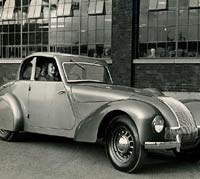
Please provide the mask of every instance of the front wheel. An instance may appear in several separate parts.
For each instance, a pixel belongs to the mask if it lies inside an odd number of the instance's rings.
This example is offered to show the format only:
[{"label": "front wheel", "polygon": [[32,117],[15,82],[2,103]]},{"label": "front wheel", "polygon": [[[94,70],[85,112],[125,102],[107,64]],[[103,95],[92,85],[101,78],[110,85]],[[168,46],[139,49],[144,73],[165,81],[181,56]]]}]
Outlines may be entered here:
[{"label": "front wheel", "polygon": [[109,158],[113,166],[117,169],[121,171],[130,173],[131,172],[136,172],[141,166],[143,162],[145,152],[140,143],[139,137],[136,126],[133,122],[128,116],[125,115],[121,115],[114,118],[111,123],[108,127],[106,131],[106,151]]},{"label": "front wheel", "polygon": [[0,129],[0,139],[4,141],[10,141],[14,138],[15,134],[15,132],[6,130],[4,129]]}]

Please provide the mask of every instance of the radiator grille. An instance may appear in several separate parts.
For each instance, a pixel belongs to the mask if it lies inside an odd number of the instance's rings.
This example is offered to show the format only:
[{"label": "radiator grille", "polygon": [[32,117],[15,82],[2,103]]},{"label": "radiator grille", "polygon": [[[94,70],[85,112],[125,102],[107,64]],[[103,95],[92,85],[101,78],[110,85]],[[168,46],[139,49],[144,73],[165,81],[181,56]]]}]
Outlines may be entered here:
[{"label": "radiator grille", "polygon": [[160,97],[158,98],[162,101],[169,107],[176,117],[181,129],[182,136],[189,140],[190,136],[189,138],[190,135],[193,136],[197,133],[197,129],[196,124],[194,120],[192,115],[185,105],[179,101],[173,98],[169,97]]}]

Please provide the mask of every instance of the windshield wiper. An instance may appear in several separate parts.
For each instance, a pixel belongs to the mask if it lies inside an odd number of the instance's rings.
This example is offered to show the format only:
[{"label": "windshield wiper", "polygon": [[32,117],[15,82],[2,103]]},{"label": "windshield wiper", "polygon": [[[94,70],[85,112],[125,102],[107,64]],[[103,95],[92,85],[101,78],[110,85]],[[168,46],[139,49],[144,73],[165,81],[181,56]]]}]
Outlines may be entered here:
[{"label": "windshield wiper", "polygon": [[70,62],[74,62],[74,64],[75,64],[85,71],[87,70],[80,64],[73,59],[70,59]]}]

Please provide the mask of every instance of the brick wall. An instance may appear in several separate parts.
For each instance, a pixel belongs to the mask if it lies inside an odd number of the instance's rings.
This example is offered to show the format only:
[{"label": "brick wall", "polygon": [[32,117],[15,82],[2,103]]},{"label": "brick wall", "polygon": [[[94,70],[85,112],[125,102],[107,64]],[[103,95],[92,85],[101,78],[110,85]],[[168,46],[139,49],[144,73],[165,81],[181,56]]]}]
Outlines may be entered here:
[{"label": "brick wall", "polygon": [[132,53],[132,32],[133,6],[133,0],[128,0],[124,1],[120,0],[114,0],[112,3],[112,18],[113,16],[112,23],[112,73],[113,79],[115,83],[116,84],[130,86],[131,84],[131,73],[132,67],[131,69]]},{"label": "brick wall", "polygon": [[2,84],[12,80],[16,79],[16,75],[19,65],[19,63],[1,63],[0,61],[0,85],[2,85]]},{"label": "brick wall", "polygon": [[133,81],[134,87],[142,88],[146,88],[151,87],[159,89],[163,91],[167,91],[186,92],[200,92],[200,64],[135,64],[134,67],[134,77]]}]

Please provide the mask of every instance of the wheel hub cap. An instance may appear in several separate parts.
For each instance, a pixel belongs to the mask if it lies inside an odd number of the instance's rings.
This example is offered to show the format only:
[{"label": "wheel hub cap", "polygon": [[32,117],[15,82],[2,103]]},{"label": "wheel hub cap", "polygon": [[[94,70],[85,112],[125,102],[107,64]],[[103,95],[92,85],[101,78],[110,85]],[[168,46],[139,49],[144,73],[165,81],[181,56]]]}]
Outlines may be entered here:
[{"label": "wheel hub cap", "polygon": [[118,145],[118,150],[123,154],[127,153],[128,152],[130,147],[130,143],[127,137],[126,136],[122,136],[119,138]]}]

